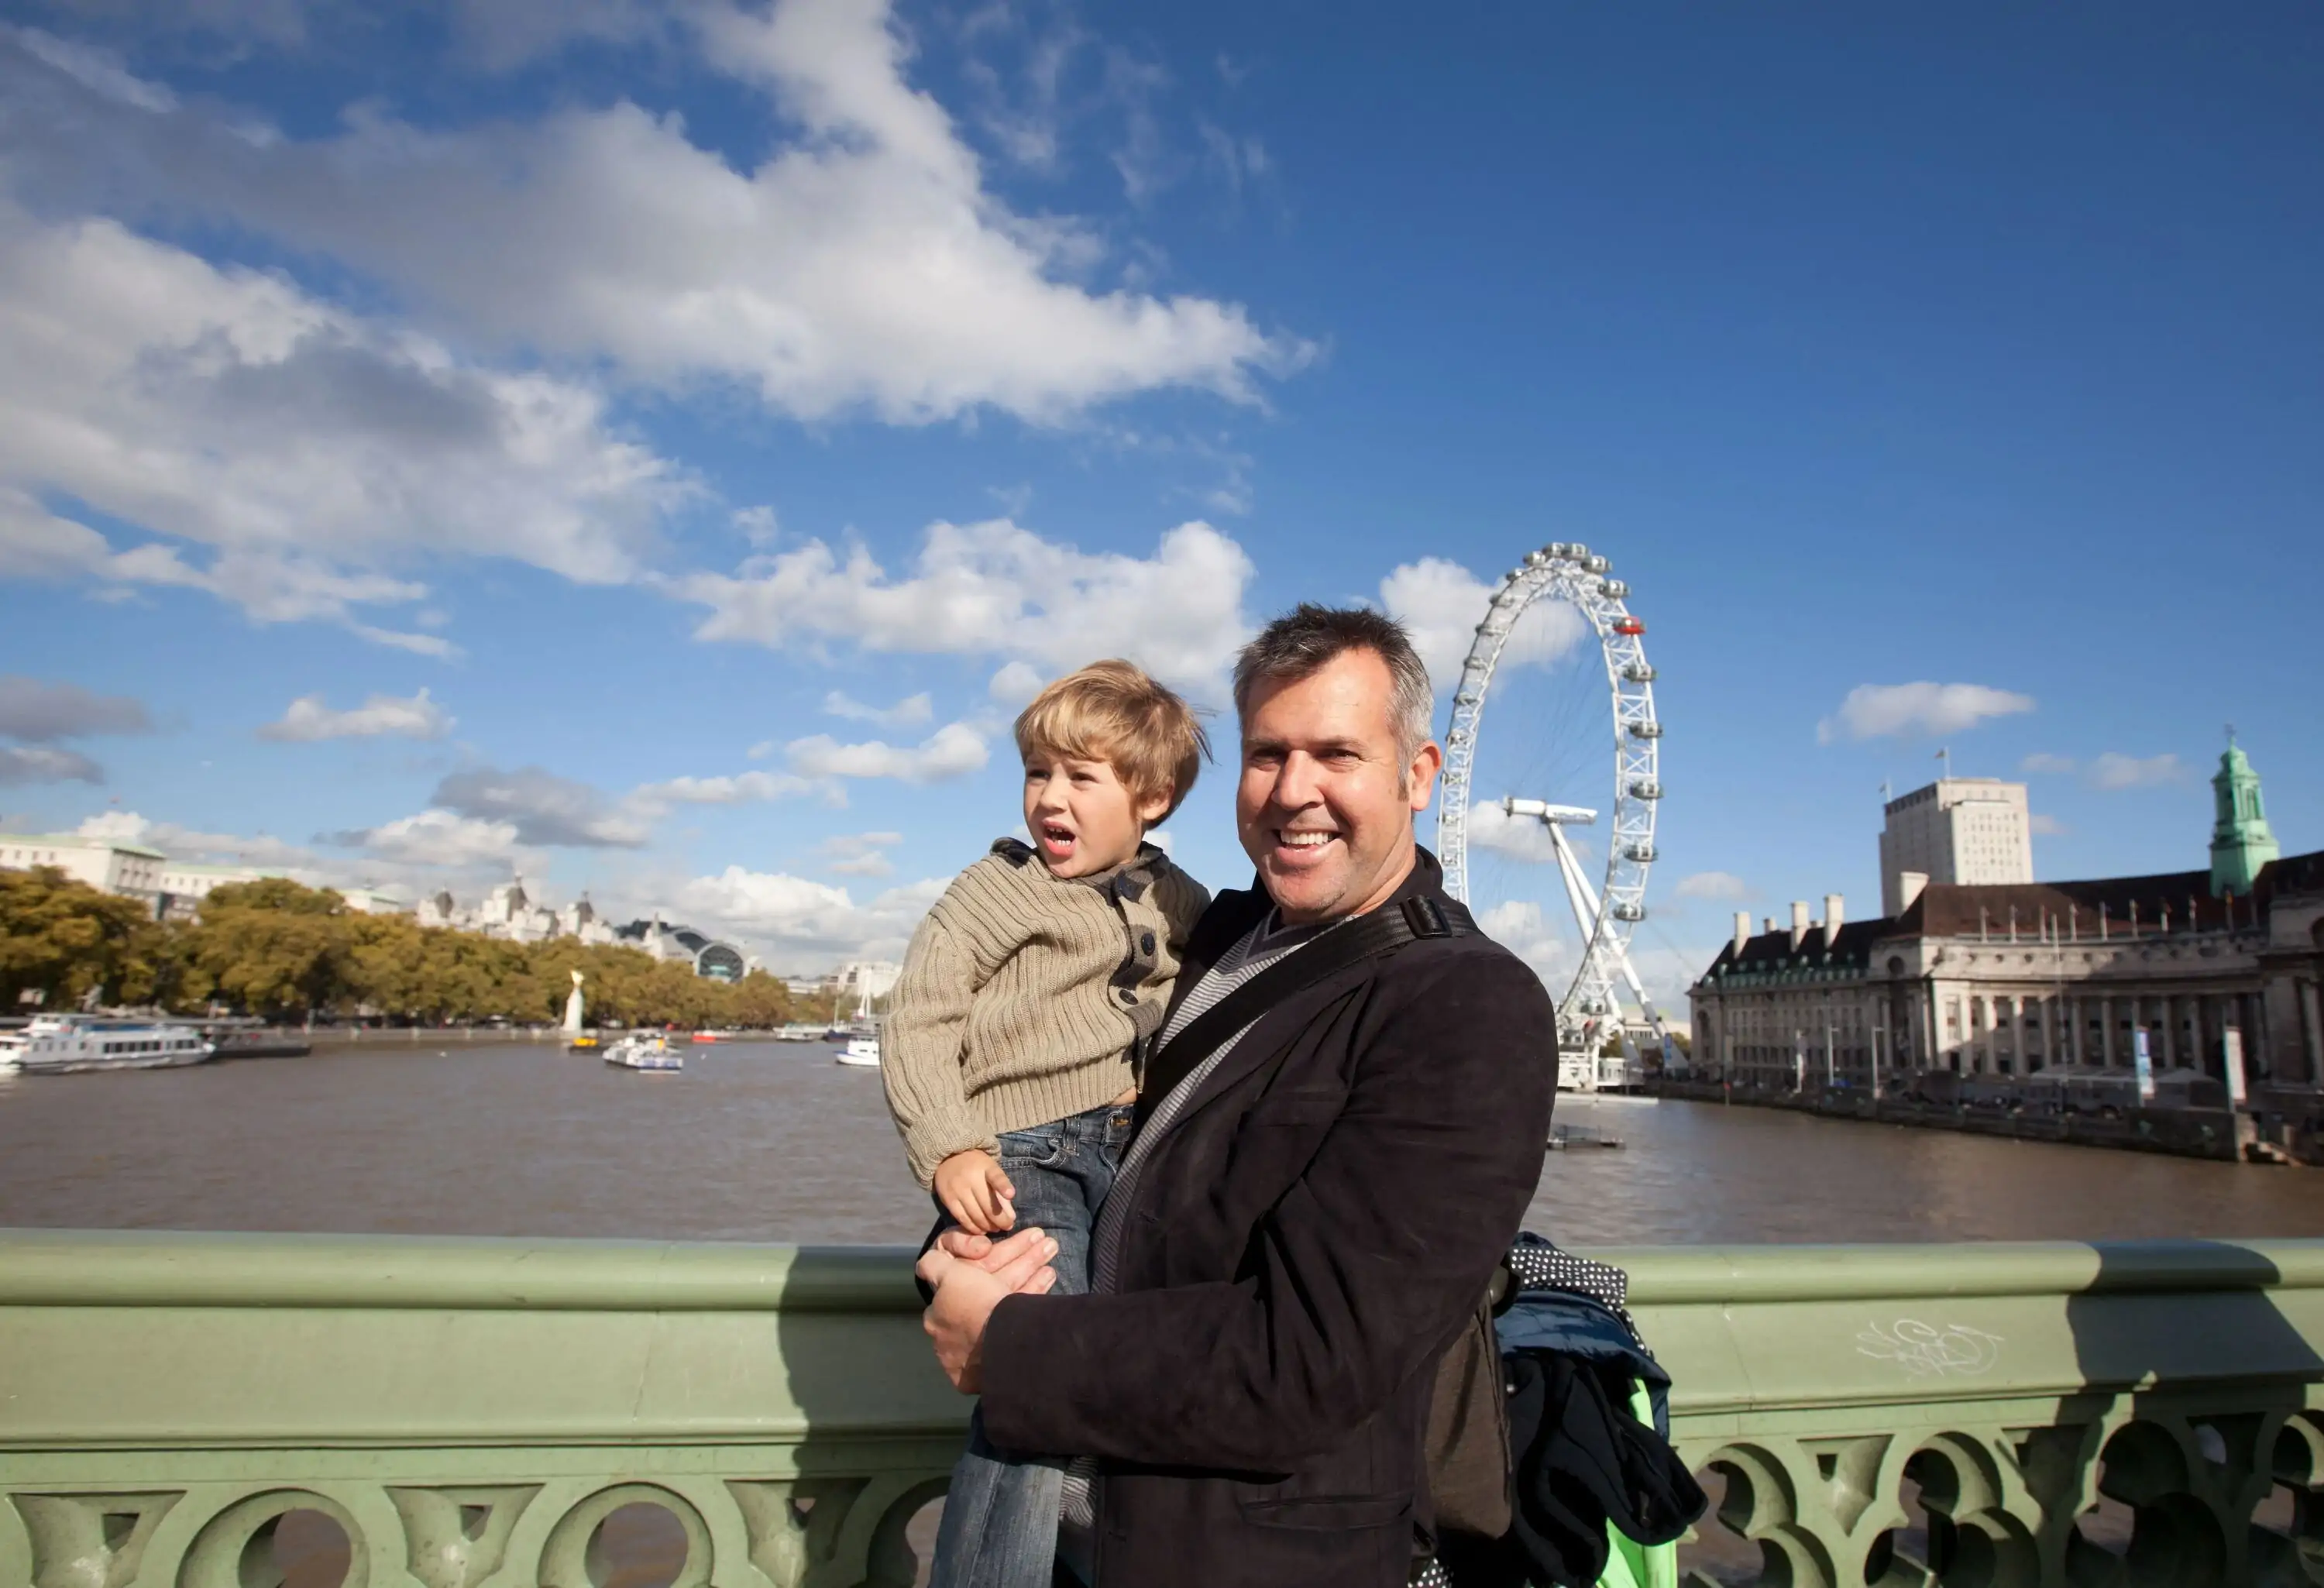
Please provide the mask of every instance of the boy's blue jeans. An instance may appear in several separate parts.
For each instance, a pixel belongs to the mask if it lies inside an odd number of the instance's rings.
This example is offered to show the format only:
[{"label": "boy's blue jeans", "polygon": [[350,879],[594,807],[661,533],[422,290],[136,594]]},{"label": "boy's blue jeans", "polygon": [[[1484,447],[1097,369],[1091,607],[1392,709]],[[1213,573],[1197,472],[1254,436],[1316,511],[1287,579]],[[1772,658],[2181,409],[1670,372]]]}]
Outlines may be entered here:
[{"label": "boy's blue jeans", "polygon": [[[972,1417],[968,1447],[954,1469],[935,1549],[931,1588],[1052,1588],[1065,1458],[1001,1453],[985,1439],[980,1411]],[[999,1160],[1014,1186],[1015,1229],[1038,1226],[1056,1241],[1055,1294],[1081,1294],[1088,1289],[1091,1235],[1100,1205],[1111,1186],[1130,1137],[1133,1106],[1122,1103],[999,1136]]]}]

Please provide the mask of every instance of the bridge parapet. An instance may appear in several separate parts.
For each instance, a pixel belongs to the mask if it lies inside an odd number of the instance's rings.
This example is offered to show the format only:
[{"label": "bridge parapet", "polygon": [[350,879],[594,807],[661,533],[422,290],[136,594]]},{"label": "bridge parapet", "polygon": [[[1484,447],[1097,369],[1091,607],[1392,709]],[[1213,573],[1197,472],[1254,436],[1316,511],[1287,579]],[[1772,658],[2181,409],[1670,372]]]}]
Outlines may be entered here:
[{"label": "bridge parapet", "polygon": [[[913,1581],[910,1523],[941,1492],[966,1413],[930,1363],[904,1251],[698,1244],[16,1231],[0,1238],[0,1583],[43,1588],[264,1588],[284,1517],[327,1517],[349,1541],[348,1588],[608,1588],[604,1523],[634,1504],[665,1510],[683,1588],[849,1588]],[[1723,1497],[1708,1547],[1792,1588],[1890,1584],[2324,1583],[2324,1242],[1649,1249],[1595,1252],[1629,1269],[1636,1316],[1676,1380],[1674,1437]]]}]

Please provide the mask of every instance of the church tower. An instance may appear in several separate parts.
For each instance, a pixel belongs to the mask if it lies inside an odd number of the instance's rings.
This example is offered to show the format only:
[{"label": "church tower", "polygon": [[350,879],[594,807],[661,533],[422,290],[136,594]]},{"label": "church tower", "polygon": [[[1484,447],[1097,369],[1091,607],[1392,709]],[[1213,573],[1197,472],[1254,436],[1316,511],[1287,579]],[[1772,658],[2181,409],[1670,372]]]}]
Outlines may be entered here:
[{"label": "church tower", "polygon": [[2264,818],[2259,779],[2236,743],[2230,726],[2227,744],[2214,779],[2216,818],[2211,845],[2211,891],[2215,897],[2228,894],[2247,897],[2261,869],[2279,856],[2279,849]]}]

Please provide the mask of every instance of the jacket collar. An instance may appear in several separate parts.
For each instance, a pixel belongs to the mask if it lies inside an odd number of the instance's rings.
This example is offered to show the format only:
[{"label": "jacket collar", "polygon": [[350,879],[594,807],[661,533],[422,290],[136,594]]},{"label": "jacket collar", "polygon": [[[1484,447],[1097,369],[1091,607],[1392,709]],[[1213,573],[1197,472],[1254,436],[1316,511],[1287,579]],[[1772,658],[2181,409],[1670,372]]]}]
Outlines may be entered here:
[{"label": "jacket collar", "polygon": [[[1264,1015],[1241,1035],[1226,1058],[1197,1087],[1180,1110],[1170,1129],[1181,1130],[1209,1103],[1250,1072],[1275,1059],[1301,1027],[1289,1019],[1305,1001],[1303,994]],[[1224,952],[1274,909],[1273,900],[1256,879],[1250,892],[1222,894],[1197,925],[1197,940],[1190,940],[1170,1006],[1170,1012]],[[1443,899],[1443,869],[1428,849],[1417,846],[1413,871],[1379,909],[1388,910],[1413,898]],[[1218,916],[1218,937],[1206,930]],[[1194,963],[1198,947],[1206,953],[1199,965]]]},{"label": "jacket collar", "polygon": [[[1387,908],[1399,904],[1410,898],[1423,896],[1442,896],[1444,875],[1441,863],[1426,846],[1416,844],[1414,866],[1397,888],[1379,908]],[[1275,904],[1259,875],[1255,871],[1250,891],[1265,900],[1268,909]]]},{"label": "jacket collar", "polygon": [[[1181,1002],[1217,960],[1276,907],[1259,875],[1255,872],[1249,891],[1228,891],[1219,894],[1191,932],[1167,1012],[1174,1013]],[[1418,896],[1443,897],[1443,866],[1426,846],[1416,845],[1416,863],[1397,889],[1380,908],[1389,908]]]}]

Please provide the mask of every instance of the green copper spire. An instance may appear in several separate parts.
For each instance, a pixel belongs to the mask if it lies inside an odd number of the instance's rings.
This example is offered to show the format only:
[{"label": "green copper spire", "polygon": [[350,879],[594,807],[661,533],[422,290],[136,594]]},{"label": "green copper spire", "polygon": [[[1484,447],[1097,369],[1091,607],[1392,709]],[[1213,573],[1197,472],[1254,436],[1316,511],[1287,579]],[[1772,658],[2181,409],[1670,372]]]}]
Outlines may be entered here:
[{"label": "green copper spire", "polygon": [[2259,779],[2235,739],[2233,725],[2228,725],[2228,744],[2214,779],[2216,817],[2210,849],[2212,894],[2248,895],[2261,869],[2278,857],[2279,849],[2264,818]]}]

